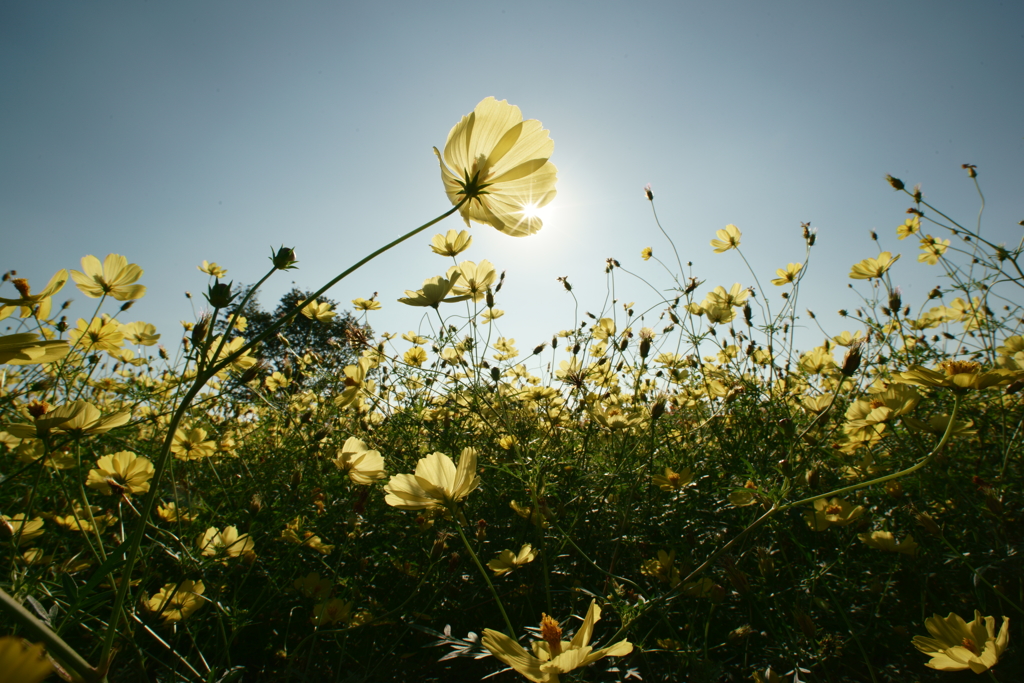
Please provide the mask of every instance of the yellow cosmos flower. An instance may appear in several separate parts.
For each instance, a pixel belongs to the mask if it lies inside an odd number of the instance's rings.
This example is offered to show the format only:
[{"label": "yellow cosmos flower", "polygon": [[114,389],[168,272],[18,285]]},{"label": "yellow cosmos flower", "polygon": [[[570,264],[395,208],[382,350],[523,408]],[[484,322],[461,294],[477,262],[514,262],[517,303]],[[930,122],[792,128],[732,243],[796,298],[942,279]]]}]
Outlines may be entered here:
[{"label": "yellow cosmos flower", "polygon": [[814,501],[814,510],[805,512],[805,520],[810,528],[816,531],[822,531],[832,526],[844,526],[853,522],[865,512],[864,506],[855,506],[843,499],[837,498],[828,499],[822,498]]},{"label": "yellow cosmos flower", "polygon": [[918,255],[918,261],[930,265],[935,265],[944,254],[950,245],[950,240],[944,240],[927,235],[920,241],[920,249],[924,252]]},{"label": "yellow cosmos flower", "polygon": [[352,601],[346,602],[338,598],[334,598],[314,606],[312,623],[318,626],[325,626],[337,623],[348,624],[352,619],[352,611],[354,604]]},{"label": "yellow cosmos flower", "polygon": [[777,269],[777,278],[772,280],[772,284],[779,286],[783,286],[797,281],[797,277],[803,268],[803,265],[799,263],[789,263],[785,269]]},{"label": "yellow cosmos flower", "polygon": [[658,579],[674,588],[681,583],[681,579],[679,569],[675,566],[674,562],[676,555],[676,551],[667,552],[663,550],[659,550],[657,554],[657,559],[651,559],[644,562],[641,569],[641,573],[652,578]]},{"label": "yellow cosmos flower", "polygon": [[948,388],[960,394],[969,390],[979,390],[1009,384],[1024,377],[1024,371],[999,369],[983,372],[981,364],[974,362],[948,359],[938,364],[938,370],[929,369],[916,365],[911,366],[906,372],[896,373],[894,380],[899,383],[930,387],[939,387]]},{"label": "yellow cosmos flower", "polygon": [[469,248],[472,242],[472,238],[467,230],[460,231],[450,230],[444,235],[438,234],[433,237],[431,243],[431,248],[433,252],[439,255],[451,257],[456,256]]},{"label": "yellow cosmos flower", "polygon": [[502,551],[495,559],[488,561],[487,566],[498,576],[506,574],[517,568],[533,561],[536,556],[531,544],[524,544],[517,554],[510,550],[506,549]]},{"label": "yellow cosmos flower", "polygon": [[414,291],[410,290],[405,291],[406,296],[397,300],[408,305],[422,307],[429,306],[437,309],[442,302],[450,303],[469,299],[470,295],[456,296],[448,296],[454,285],[462,274],[457,269],[448,271],[448,278],[437,276],[425,280],[422,289]]},{"label": "yellow cosmos flower", "polygon": [[216,262],[208,262],[204,260],[201,265],[196,267],[202,272],[219,279],[224,277],[228,271],[224,268],[220,267]]},{"label": "yellow cosmos flower", "polygon": [[926,628],[933,637],[915,636],[912,642],[917,649],[932,658],[925,666],[942,671],[959,671],[969,669],[977,674],[983,673],[995,665],[1009,644],[1009,619],[1005,616],[998,635],[995,633],[995,617],[982,617],[979,611],[975,610],[975,619],[969,623],[954,613],[943,618],[936,614],[925,620]]},{"label": "yellow cosmos flower", "polygon": [[394,507],[406,510],[419,510],[439,508],[450,508],[477,488],[480,483],[480,477],[476,475],[477,451],[473,448],[464,448],[457,467],[450,457],[438,452],[433,453],[419,460],[414,474],[401,474],[392,476],[385,488],[386,495],[385,502]]},{"label": "yellow cosmos flower", "polygon": [[740,244],[741,234],[740,230],[734,224],[729,224],[723,229],[716,232],[718,239],[712,240],[710,244],[714,249],[715,253],[722,253],[731,249],[738,248]]},{"label": "yellow cosmos flower", "polygon": [[645,247],[641,252],[641,256],[644,261],[649,260],[653,255],[653,251],[651,247]]},{"label": "yellow cosmos flower", "polygon": [[86,485],[107,495],[124,493],[128,494],[143,493],[150,490],[150,481],[154,474],[154,466],[150,460],[128,451],[123,451],[103,456],[96,461],[96,469],[89,470]]},{"label": "yellow cosmos flower", "polygon": [[466,200],[459,211],[468,226],[471,221],[492,226],[508,235],[523,236],[535,233],[542,227],[542,222],[533,211],[548,204],[554,198],[557,170],[549,160],[554,145],[548,133],[536,119],[524,121],[520,109],[504,100],[488,97],[482,101],[449,132],[443,155],[434,147],[440,163],[446,193],[453,205]]},{"label": "yellow cosmos flower", "polygon": [[160,340],[160,336],[157,332],[157,328],[147,323],[137,321],[134,323],[128,323],[121,326],[121,332],[125,337],[125,341],[136,346],[153,346]]},{"label": "yellow cosmos flower", "polygon": [[43,437],[53,432],[81,436],[88,434],[101,434],[127,423],[130,419],[130,412],[118,411],[105,417],[94,405],[85,401],[73,401],[55,409],[47,411],[37,417],[33,425],[21,424],[7,425],[7,432],[19,438]]},{"label": "yellow cosmos flower", "polygon": [[879,254],[878,258],[872,258],[866,259],[853,266],[849,277],[852,279],[867,279],[880,278],[900,257],[900,255],[892,256],[891,252],[886,251]]},{"label": "yellow cosmos flower", "polygon": [[187,508],[181,508],[174,502],[170,502],[165,505],[158,506],[157,513],[161,520],[168,522],[175,522],[188,523],[196,519],[197,515],[190,513]]},{"label": "yellow cosmos flower", "polygon": [[313,572],[303,578],[297,579],[293,582],[293,586],[304,595],[315,599],[319,599],[327,597],[333,589],[333,585],[330,579],[320,577],[319,573]]},{"label": "yellow cosmos flower", "polygon": [[4,515],[0,515],[0,527],[3,531],[3,537],[6,538],[18,539],[18,545],[22,546],[30,544],[40,537],[44,532],[43,526],[45,521],[40,517],[36,517],[30,520],[26,521],[24,513],[20,513],[10,517]]},{"label": "yellow cosmos flower", "polygon": [[121,329],[121,325],[114,319],[104,316],[95,318],[88,322],[83,319],[79,319],[76,328],[69,331],[69,336],[73,344],[82,346],[85,351],[104,351],[115,352],[120,349],[124,341],[124,335]]},{"label": "yellow cosmos flower", "polygon": [[367,311],[374,310],[381,310],[381,303],[373,298],[369,300],[362,298],[356,298],[351,301],[355,310]]},{"label": "yellow cosmos flower", "polygon": [[919,547],[912,535],[908,535],[903,541],[897,542],[893,533],[886,531],[874,531],[874,532],[858,534],[858,539],[862,542],[871,547],[888,552],[895,552],[912,556],[916,555]]},{"label": "yellow cosmos flower", "polygon": [[425,337],[420,335],[413,331],[409,331],[409,332],[401,334],[401,338],[416,345],[421,345],[426,344],[429,340]]},{"label": "yellow cosmos flower", "polygon": [[89,255],[81,259],[83,272],[71,270],[71,276],[80,290],[87,296],[95,299],[108,295],[119,301],[135,300],[145,295],[146,286],[131,284],[138,280],[144,272],[142,268],[135,264],[129,264],[123,255],[109,254],[102,265],[95,256]]},{"label": "yellow cosmos flower", "polygon": [[204,584],[200,581],[185,580],[178,583],[169,583],[165,585],[151,598],[144,595],[141,601],[143,607],[149,611],[157,615],[166,623],[176,623],[185,619],[204,605],[201,596],[205,590]]},{"label": "yellow cosmos flower", "polygon": [[197,546],[204,556],[225,560],[229,558],[238,558],[251,559],[255,557],[254,547],[255,543],[248,534],[239,534],[237,528],[233,526],[229,526],[220,531],[213,527],[208,528],[197,540]]},{"label": "yellow cosmos flower", "polygon": [[911,235],[918,233],[920,230],[920,217],[915,215],[910,218],[906,219],[904,223],[896,228],[897,235],[899,240],[902,240]]},{"label": "yellow cosmos flower", "polygon": [[451,267],[445,275],[452,281],[452,294],[477,301],[484,299],[487,291],[497,279],[497,274],[492,264],[486,259],[477,264],[471,261],[463,261],[457,266]]},{"label": "yellow cosmos flower", "polygon": [[416,346],[404,352],[403,361],[407,364],[416,367],[421,367],[428,358],[426,351],[422,347]]},{"label": "yellow cosmos flower", "polygon": [[333,462],[340,471],[347,471],[350,479],[354,484],[369,485],[385,476],[383,456],[377,451],[369,449],[363,441],[354,437],[349,437],[337,452],[337,456]]},{"label": "yellow cosmos flower", "polygon": [[693,474],[690,468],[685,468],[680,472],[676,472],[670,467],[665,467],[663,475],[655,475],[652,477],[653,483],[663,491],[668,492],[673,492],[678,491],[687,486],[693,481]]},{"label": "yellow cosmos flower", "polygon": [[4,672],[4,681],[20,683],[38,683],[46,678],[53,672],[53,667],[46,655],[44,646],[40,644],[32,644],[25,640],[14,636],[0,637],[0,671]]},{"label": "yellow cosmos flower", "polygon": [[503,633],[489,629],[484,630],[482,644],[497,658],[531,681],[538,683],[559,683],[559,675],[588,665],[607,656],[624,656],[632,653],[633,647],[629,641],[624,640],[605,648],[594,650],[590,644],[594,626],[600,619],[601,609],[592,600],[583,624],[570,642],[561,641],[562,631],[557,622],[546,614],[542,615],[540,632],[542,639],[533,642],[531,655],[519,643]]},{"label": "yellow cosmos flower", "polygon": [[207,431],[201,428],[178,428],[175,433],[171,447],[171,451],[177,459],[186,461],[191,460],[199,460],[213,456],[216,452],[217,445],[215,441],[207,439]]},{"label": "yellow cosmos flower", "polygon": [[20,333],[18,334],[0,336],[0,364],[22,365],[46,363],[58,360],[66,355],[70,348],[66,340],[40,340],[36,333]]},{"label": "yellow cosmos flower", "polygon": [[63,288],[68,278],[68,271],[60,270],[53,276],[41,292],[35,294],[31,293],[28,280],[23,278],[14,278],[12,282],[20,296],[16,298],[0,298],[0,304],[8,306],[19,306],[25,308],[31,308],[47,299]]},{"label": "yellow cosmos flower", "polygon": [[721,306],[742,307],[750,296],[751,292],[750,288],[745,288],[739,283],[735,283],[728,292],[722,286],[718,286],[710,292],[709,291],[701,305],[705,309],[715,306]]},{"label": "yellow cosmos flower", "polygon": [[301,313],[307,318],[321,322],[329,322],[338,314],[333,309],[329,303],[313,301],[301,309]]}]

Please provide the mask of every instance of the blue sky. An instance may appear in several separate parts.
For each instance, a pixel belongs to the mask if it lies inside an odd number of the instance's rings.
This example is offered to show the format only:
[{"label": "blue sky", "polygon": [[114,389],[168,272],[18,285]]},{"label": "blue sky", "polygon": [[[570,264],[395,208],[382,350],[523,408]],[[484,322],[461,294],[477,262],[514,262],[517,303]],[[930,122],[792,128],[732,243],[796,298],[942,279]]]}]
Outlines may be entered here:
[{"label": "blue sky", "polygon": [[[984,229],[993,241],[1017,245],[1024,216],[1021,161],[1024,150],[1024,4],[1017,2],[606,2],[434,3],[190,2],[0,3],[0,220],[3,227],[3,270],[14,268],[39,288],[59,268],[78,268],[81,256],[120,253],[144,267],[149,294],[121,319],[154,322],[172,348],[182,320],[194,318],[185,290],[199,296],[207,280],[195,267],[205,258],[229,269],[228,280],[254,283],[266,270],[272,246],[293,245],[301,268],[277,277],[262,292],[268,309],[293,284],[313,290],[367,253],[449,208],[431,146],[443,146],[448,130],[487,95],[509,100],[552,132],[560,190],[540,234],[519,240],[476,225],[468,260],[487,259],[509,274],[498,299],[500,332],[526,350],[580,321],[556,277],[568,276],[583,310],[599,312],[607,298],[604,260],[612,256],[662,289],[671,284],[654,263],[640,261],[642,247],[669,256],[641,189],[652,182],[661,222],[705,286],[754,283],[736,253],[714,254],[708,242],[729,222],[743,230],[743,251],[778,309],[780,290],[768,284],[776,269],[803,258],[802,221],[820,229],[799,307],[813,309],[832,334],[847,329],[834,311],[858,305],[846,277],[852,264],[878,252],[867,236],[875,228],[888,248],[905,256],[892,272],[915,307],[941,279],[939,270],[916,263],[917,244],[893,236],[910,202],[885,184],[886,172],[923,186],[926,197],[957,218],[974,220],[979,198],[959,164],[977,163],[987,200]],[[422,313],[395,300],[450,265],[427,248],[433,233],[463,226],[455,217],[380,258],[327,294],[342,303],[378,292],[385,308],[369,317],[377,332],[420,328]],[[614,293],[622,300],[654,304],[649,287],[620,272]],[[75,316],[91,314],[91,302],[69,285]],[[821,333],[811,327],[805,347],[821,342]]]}]

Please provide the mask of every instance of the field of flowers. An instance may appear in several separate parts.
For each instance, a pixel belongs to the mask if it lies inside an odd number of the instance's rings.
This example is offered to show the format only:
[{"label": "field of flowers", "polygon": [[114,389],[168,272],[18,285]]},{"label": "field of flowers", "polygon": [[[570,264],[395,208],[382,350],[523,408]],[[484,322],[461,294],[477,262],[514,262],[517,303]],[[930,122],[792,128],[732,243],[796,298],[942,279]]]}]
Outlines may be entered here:
[{"label": "field of flowers", "polygon": [[[80,270],[59,270],[45,287],[5,274],[0,313],[8,329],[0,339],[0,680],[171,681],[740,681],[851,681],[1016,680],[1024,586],[1022,535],[1024,338],[1022,248],[990,243],[980,227],[957,223],[894,177],[889,185],[907,196],[909,211],[894,221],[896,238],[918,242],[918,261],[943,271],[947,283],[920,302],[905,302],[890,270],[900,254],[878,249],[849,270],[862,303],[815,349],[796,348],[797,299],[817,234],[803,225],[805,254],[765,283],[707,283],[684,268],[670,239],[641,255],[663,277],[646,291],[668,293],[642,304],[563,287],[581,306],[573,324],[531,350],[493,333],[504,279],[488,260],[469,261],[470,232],[450,230],[432,239],[440,271],[399,301],[431,313],[433,326],[399,335],[354,325],[346,336],[318,346],[301,333],[340,316],[323,294],[352,271],[452,214],[517,237],[542,229],[534,210],[552,201],[557,183],[549,132],[506,102],[488,98],[453,128],[439,160],[451,210],[365,258],[254,334],[243,313],[266,278],[298,266],[292,249],[277,250],[264,280],[241,291],[222,281],[226,270],[207,262],[209,311],[179,335],[132,318],[130,303],[146,294],[142,267],[119,255],[83,257]],[[53,303],[67,286],[96,301],[95,315],[71,324]],[[710,241],[716,252],[742,251],[742,231],[729,224]],[[608,260],[609,292],[622,266]],[[356,311],[373,311],[380,302],[356,299]]]}]

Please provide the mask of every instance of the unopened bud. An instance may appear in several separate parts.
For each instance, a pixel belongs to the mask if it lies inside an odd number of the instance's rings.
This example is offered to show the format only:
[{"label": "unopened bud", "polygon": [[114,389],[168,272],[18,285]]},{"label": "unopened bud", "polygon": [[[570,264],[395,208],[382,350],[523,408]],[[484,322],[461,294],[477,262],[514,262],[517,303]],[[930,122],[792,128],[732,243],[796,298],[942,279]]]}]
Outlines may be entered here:
[{"label": "unopened bud", "polygon": [[841,369],[842,374],[847,377],[853,376],[859,368],[862,360],[862,351],[863,341],[852,343],[844,357]]},{"label": "unopened bud", "polygon": [[886,175],[886,179],[893,188],[898,191],[903,190],[905,187],[904,183],[900,180],[890,175]]},{"label": "unopened bud", "polygon": [[209,330],[210,318],[208,315],[202,315],[192,329],[191,340],[196,347],[201,347]]},{"label": "unopened bud", "polygon": [[282,246],[271,258],[272,263],[276,269],[281,270],[294,269],[297,262],[295,257],[295,253],[293,249]]}]

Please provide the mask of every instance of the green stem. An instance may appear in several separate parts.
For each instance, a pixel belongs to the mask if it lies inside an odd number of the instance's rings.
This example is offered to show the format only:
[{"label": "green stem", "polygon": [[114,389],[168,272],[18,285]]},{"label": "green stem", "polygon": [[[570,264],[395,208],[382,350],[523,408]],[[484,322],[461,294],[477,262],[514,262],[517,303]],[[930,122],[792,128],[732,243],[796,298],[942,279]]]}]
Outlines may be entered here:
[{"label": "green stem", "polygon": [[[946,429],[940,441],[931,452],[915,465],[895,473],[806,498],[779,506],[774,505],[767,511],[723,546],[710,554],[704,562],[684,578],[677,589],[648,602],[636,616],[640,616],[661,603],[666,602],[678,596],[687,582],[692,581],[711,565],[723,554],[745,537],[777,514],[794,507],[807,504],[822,498],[833,497],[872,486],[906,476],[926,466],[941,452],[951,438],[957,413],[961,402],[961,393],[955,393],[953,406]],[[629,627],[624,624],[612,638],[612,642],[619,639]]]},{"label": "green stem", "polygon": [[484,579],[495,601],[498,606],[505,623],[509,637],[516,641],[515,631],[495,588],[487,572],[469,542],[457,518],[455,524],[465,548],[470,555]]},{"label": "green stem", "polygon": [[0,588],[0,606],[26,629],[32,638],[37,638],[45,643],[49,651],[55,655],[63,663],[76,671],[87,682],[99,681],[104,677],[100,672],[93,668],[72,648],[61,638],[26,609],[16,600]]},{"label": "green stem", "polygon": [[151,517],[159,494],[162,477],[169,464],[174,435],[192,401],[211,378],[283,326],[307,304],[315,299],[344,278],[374,258],[456,212],[466,200],[464,200],[446,212],[377,250],[337,276],[288,314],[284,316],[255,339],[218,362],[214,360],[205,371],[198,372],[192,387],[187,391],[174,413],[168,426],[168,431],[156,462],[149,492],[145,500],[140,519],[130,539],[124,567],[124,578],[119,586],[113,607],[111,620],[106,633],[100,655],[99,670],[106,672],[119,624],[118,616],[122,611],[131,582],[130,577],[138,558],[148,521]]}]

